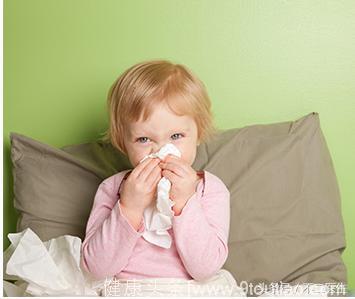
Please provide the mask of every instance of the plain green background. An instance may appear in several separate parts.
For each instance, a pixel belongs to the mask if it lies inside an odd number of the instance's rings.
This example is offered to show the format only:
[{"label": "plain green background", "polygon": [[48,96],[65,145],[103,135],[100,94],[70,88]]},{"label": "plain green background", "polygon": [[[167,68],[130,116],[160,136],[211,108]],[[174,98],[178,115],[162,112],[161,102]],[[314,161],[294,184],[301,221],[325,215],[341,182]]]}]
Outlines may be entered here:
[{"label": "plain green background", "polygon": [[17,215],[13,207],[9,131],[18,132],[57,147],[95,140],[107,127],[106,95],[113,81],[128,67],[143,60],[162,58],[186,65],[204,81],[212,101],[216,124],[221,129],[293,120],[314,111],[319,113],[322,129],[332,156],[342,197],[342,208],[346,231],[347,248],[342,256],[348,268],[349,287],[355,289],[355,186],[354,182],[355,162],[355,1],[297,0],[242,1],[210,0],[201,1],[183,0],[176,1],[68,0],[4,0],[4,233],[3,238],[4,250],[9,244],[7,233],[15,232]]}]

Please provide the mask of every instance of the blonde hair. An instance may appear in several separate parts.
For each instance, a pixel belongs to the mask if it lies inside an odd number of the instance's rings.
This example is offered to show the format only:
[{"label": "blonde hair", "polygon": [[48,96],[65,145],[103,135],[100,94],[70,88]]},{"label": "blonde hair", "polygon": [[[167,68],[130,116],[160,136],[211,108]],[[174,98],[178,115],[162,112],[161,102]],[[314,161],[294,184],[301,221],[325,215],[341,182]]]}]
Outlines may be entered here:
[{"label": "blonde hair", "polygon": [[213,124],[213,118],[211,110],[211,103],[204,85],[188,68],[180,64],[175,64],[166,60],[152,60],[135,64],[118,77],[111,87],[108,93],[107,104],[109,115],[109,127],[105,133],[101,140],[105,142],[110,142],[116,148],[127,155],[123,139],[125,127],[126,123],[139,121],[143,115],[143,121],[147,120],[151,114],[153,109],[157,104],[166,103],[171,110],[178,115],[189,115],[195,120],[198,130],[198,142],[204,142],[210,139],[217,131]]}]

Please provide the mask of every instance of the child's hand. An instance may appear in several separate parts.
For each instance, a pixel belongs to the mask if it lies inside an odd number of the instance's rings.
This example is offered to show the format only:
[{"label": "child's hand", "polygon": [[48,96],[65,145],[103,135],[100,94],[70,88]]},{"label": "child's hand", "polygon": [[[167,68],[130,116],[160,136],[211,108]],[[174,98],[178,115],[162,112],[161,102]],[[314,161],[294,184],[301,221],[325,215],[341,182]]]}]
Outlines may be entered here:
[{"label": "child's hand", "polygon": [[168,179],[172,184],[170,192],[170,199],[176,203],[173,207],[173,209],[176,214],[180,214],[181,211],[187,202],[190,197],[195,193],[198,184],[199,178],[195,170],[188,164],[180,158],[172,155],[168,155],[164,161],[159,164],[163,171],[162,175]]},{"label": "child's hand", "polygon": [[145,208],[155,199],[155,195],[158,182],[162,178],[161,171],[160,167],[158,165],[160,161],[158,158],[148,158],[136,166],[127,178],[123,185],[121,195],[120,203],[128,210],[143,214]]}]

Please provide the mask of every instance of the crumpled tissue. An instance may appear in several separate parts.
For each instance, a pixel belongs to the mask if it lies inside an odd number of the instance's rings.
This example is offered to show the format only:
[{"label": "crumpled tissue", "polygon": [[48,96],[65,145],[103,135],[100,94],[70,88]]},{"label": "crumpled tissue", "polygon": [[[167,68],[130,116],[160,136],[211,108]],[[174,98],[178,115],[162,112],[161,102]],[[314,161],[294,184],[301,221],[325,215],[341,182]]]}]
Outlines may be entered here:
[{"label": "crumpled tissue", "polygon": [[[176,203],[169,198],[169,194],[171,186],[171,182],[163,176],[157,186],[157,199],[149,206],[145,209],[143,217],[145,226],[145,230],[142,236],[146,240],[151,243],[164,248],[170,248],[172,240],[167,230],[172,227],[172,218],[174,215],[172,208]],[[157,157],[162,160],[169,154],[181,157],[181,154],[178,148],[171,143],[168,143],[161,148],[158,152],[145,156],[139,163],[150,157]]]},{"label": "crumpled tissue", "polygon": [[[67,235],[60,236],[44,242],[29,228],[17,233],[9,233],[8,237],[12,244],[4,251],[4,289],[7,296],[64,296],[69,295],[100,296],[106,280],[95,281],[80,265],[81,245],[81,239],[75,236]],[[15,284],[8,283],[6,280],[15,280]]]}]

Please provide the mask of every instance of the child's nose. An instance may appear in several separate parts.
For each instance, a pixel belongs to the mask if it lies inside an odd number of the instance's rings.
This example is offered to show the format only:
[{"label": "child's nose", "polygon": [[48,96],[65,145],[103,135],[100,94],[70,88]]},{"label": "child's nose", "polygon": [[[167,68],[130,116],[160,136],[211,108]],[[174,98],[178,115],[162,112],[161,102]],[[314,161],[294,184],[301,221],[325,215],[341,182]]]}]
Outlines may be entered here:
[{"label": "child's nose", "polygon": [[152,150],[153,152],[151,153],[156,153],[167,143],[160,143],[155,145],[154,145]]},{"label": "child's nose", "polygon": [[160,150],[161,146],[154,146],[152,149],[151,155],[152,154],[156,153]]}]

